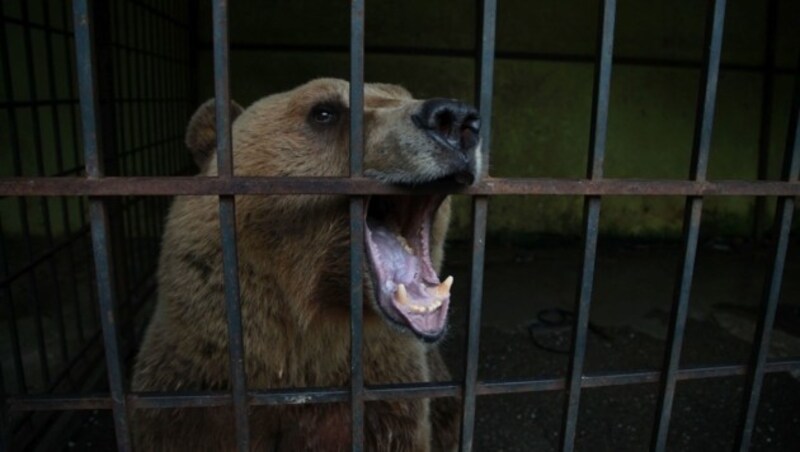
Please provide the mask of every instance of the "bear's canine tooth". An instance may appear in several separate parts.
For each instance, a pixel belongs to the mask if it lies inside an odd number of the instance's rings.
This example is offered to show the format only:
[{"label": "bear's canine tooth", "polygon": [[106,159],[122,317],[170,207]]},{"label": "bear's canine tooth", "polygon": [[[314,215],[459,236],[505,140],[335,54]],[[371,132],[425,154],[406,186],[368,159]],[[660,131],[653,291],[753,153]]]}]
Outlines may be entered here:
[{"label": "bear's canine tooth", "polygon": [[448,276],[445,281],[439,284],[438,286],[429,288],[427,289],[428,293],[439,299],[447,298],[450,294],[450,290],[452,286],[453,282],[453,276]]},{"label": "bear's canine tooth", "polygon": [[454,279],[453,276],[448,276],[445,280],[440,286],[441,287],[443,286],[449,296]]},{"label": "bear's canine tooth", "polygon": [[397,287],[397,289],[395,293],[395,297],[398,303],[402,305],[408,305],[409,297],[406,289],[404,284],[400,283]]}]

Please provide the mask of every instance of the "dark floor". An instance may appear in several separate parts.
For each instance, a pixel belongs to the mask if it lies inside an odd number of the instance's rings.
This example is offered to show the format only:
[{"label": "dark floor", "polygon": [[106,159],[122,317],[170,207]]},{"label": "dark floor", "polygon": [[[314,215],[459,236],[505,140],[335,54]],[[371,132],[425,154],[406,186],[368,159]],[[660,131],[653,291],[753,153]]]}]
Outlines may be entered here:
[{"label": "dark floor", "polygon": [[[479,398],[477,406],[476,451],[557,451],[563,405],[563,392],[548,392],[527,395],[487,396]],[[576,449],[586,451],[632,451],[647,450],[655,412],[657,384],[586,389],[582,393]],[[731,451],[735,436],[744,379],[739,377],[678,383],[668,445],[674,451]],[[550,377],[565,375],[567,355],[543,349],[526,334],[487,327],[481,331],[480,376],[495,378]],[[800,451],[800,382],[785,373],[767,376],[752,450],[771,451]],[[590,334],[590,350],[587,356],[587,369],[653,369],[659,364],[663,343],[628,328],[605,329],[611,340]],[[747,350],[747,344],[732,337],[716,325],[695,323],[687,339],[710,343],[726,341],[731,349],[729,358]],[[569,331],[555,331],[539,335],[540,344],[559,346],[569,343]],[[455,349],[461,348],[452,344],[447,348],[449,361],[457,370],[462,361]],[[706,352],[710,360],[725,358],[710,348],[691,354],[700,361]],[[464,337],[455,333],[451,339],[455,343]],[[597,348],[604,348],[604,353],[597,353]]]},{"label": "dark floor", "polygon": [[[566,375],[570,333],[568,316],[564,325],[527,327],[555,308],[570,313],[574,299],[580,253],[578,244],[522,249],[489,245],[487,256],[480,350],[479,379],[526,378],[552,378]],[[680,252],[679,244],[606,243],[600,247],[585,369],[586,373],[659,369],[663,358],[665,333]],[[700,249],[681,366],[747,363],[768,254],[767,249],[739,246],[711,240]],[[577,436],[577,451],[647,451],[655,413],[657,387],[656,383],[583,390]],[[563,392],[546,392],[534,394],[480,397],[477,404],[476,447],[477,451],[556,451],[562,419]],[[678,383],[668,443],[670,451],[731,451],[736,434],[744,377],[684,381]],[[800,376],[781,373],[766,376],[752,451],[800,451]],[[469,247],[462,244],[451,245],[444,275],[455,275],[451,329],[442,347],[456,378],[463,374],[464,324],[468,301]],[[800,256],[794,243],[787,265],[781,305],[771,346],[772,357],[800,357]],[[113,447],[113,428],[109,413],[93,413],[65,450],[108,450]]]},{"label": "dark floor", "polygon": [[[479,379],[563,377],[566,373],[570,338],[569,314],[573,309],[581,250],[577,244],[531,249],[488,247],[480,349]],[[659,369],[662,362],[674,280],[680,256],[679,244],[608,243],[600,246],[585,367],[587,373]],[[722,364],[742,364],[748,361],[769,249],[741,246],[717,240],[705,243],[699,251],[681,367]],[[655,413],[658,387],[655,383],[583,390],[581,401],[576,449],[586,451],[647,451]],[[482,451],[557,451],[564,402],[562,391],[536,394],[480,397],[477,406],[476,449]],[[673,451],[729,451],[733,446],[742,399],[744,377],[678,382],[668,444]],[[752,450],[767,451],[800,451],[800,376],[783,373],[766,376]],[[800,357],[800,254],[795,246],[788,259],[780,307],[771,344],[771,357]],[[467,304],[455,305],[451,321],[452,329],[443,349],[456,377],[462,375]],[[456,286],[454,300],[468,300],[469,255],[457,248],[450,250],[448,269],[461,284]],[[547,326],[540,318],[555,320],[553,310],[569,313],[563,325]]]}]

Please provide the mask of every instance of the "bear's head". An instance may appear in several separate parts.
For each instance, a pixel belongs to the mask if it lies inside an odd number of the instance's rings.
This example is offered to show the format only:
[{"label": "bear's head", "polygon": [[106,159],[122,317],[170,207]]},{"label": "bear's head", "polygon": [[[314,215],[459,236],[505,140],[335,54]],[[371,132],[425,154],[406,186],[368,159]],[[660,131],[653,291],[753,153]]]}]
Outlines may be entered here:
[{"label": "bear's head", "polygon": [[[450,211],[445,195],[383,196],[369,196],[365,221],[365,246],[368,266],[367,297],[377,312],[391,323],[428,341],[439,339],[445,328],[453,277],[440,280],[436,270],[441,263],[443,243]],[[383,84],[366,84],[364,90],[364,175],[386,183],[416,185],[447,179],[462,184],[470,184],[481,174],[480,161],[479,118],[476,109],[455,100],[438,98],[425,100],[414,99],[407,90],[399,86]],[[287,92],[271,95],[256,102],[246,109],[232,104],[235,175],[240,176],[269,176],[344,177],[349,170],[349,83],[334,79],[317,79]],[[191,120],[185,139],[203,175],[216,175],[215,155],[214,104],[212,100],[200,107]],[[306,195],[306,202],[277,201],[241,209],[261,209],[264,217],[273,216],[267,224],[275,224],[277,216],[298,209],[307,209],[305,214],[292,216],[310,221],[329,221],[329,217],[316,218],[312,209],[330,209],[330,205],[318,200],[344,197],[319,196],[310,201]],[[331,274],[347,275],[348,267],[344,256],[340,271],[325,270]],[[347,236],[347,223],[339,221],[340,236]],[[346,202],[337,204],[346,219]],[[347,296],[338,305],[347,307]],[[264,235],[268,226],[259,229]],[[282,202],[280,210],[274,206]]]}]

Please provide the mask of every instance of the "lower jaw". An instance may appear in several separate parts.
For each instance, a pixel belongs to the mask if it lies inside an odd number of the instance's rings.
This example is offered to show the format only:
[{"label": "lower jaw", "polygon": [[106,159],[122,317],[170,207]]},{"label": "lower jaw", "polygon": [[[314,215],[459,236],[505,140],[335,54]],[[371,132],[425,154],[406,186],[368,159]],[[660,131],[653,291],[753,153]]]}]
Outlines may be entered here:
[{"label": "lower jaw", "polygon": [[[427,333],[416,330],[408,324],[408,321],[402,318],[402,314],[387,311],[396,309],[392,306],[384,307],[376,298],[373,304],[375,311],[384,323],[391,329],[399,333],[413,337],[427,343],[435,343],[443,337],[447,329],[446,319],[441,329]],[[447,306],[444,306],[440,309],[445,309],[445,320],[447,316]]]}]

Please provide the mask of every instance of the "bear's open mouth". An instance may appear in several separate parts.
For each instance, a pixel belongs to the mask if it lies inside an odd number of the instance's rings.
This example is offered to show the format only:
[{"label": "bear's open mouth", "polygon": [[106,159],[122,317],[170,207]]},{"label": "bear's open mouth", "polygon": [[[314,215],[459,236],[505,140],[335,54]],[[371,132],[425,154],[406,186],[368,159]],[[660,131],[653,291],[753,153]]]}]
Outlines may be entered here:
[{"label": "bear's open mouth", "polygon": [[398,325],[408,328],[424,340],[432,341],[438,339],[444,331],[450,298],[450,290],[453,280],[451,276],[441,282],[433,267],[430,258],[430,236],[433,219],[438,208],[444,199],[445,195],[415,196],[376,196],[369,199],[366,215],[365,241],[372,272],[372,279],[377,305],[386,317]]}]

